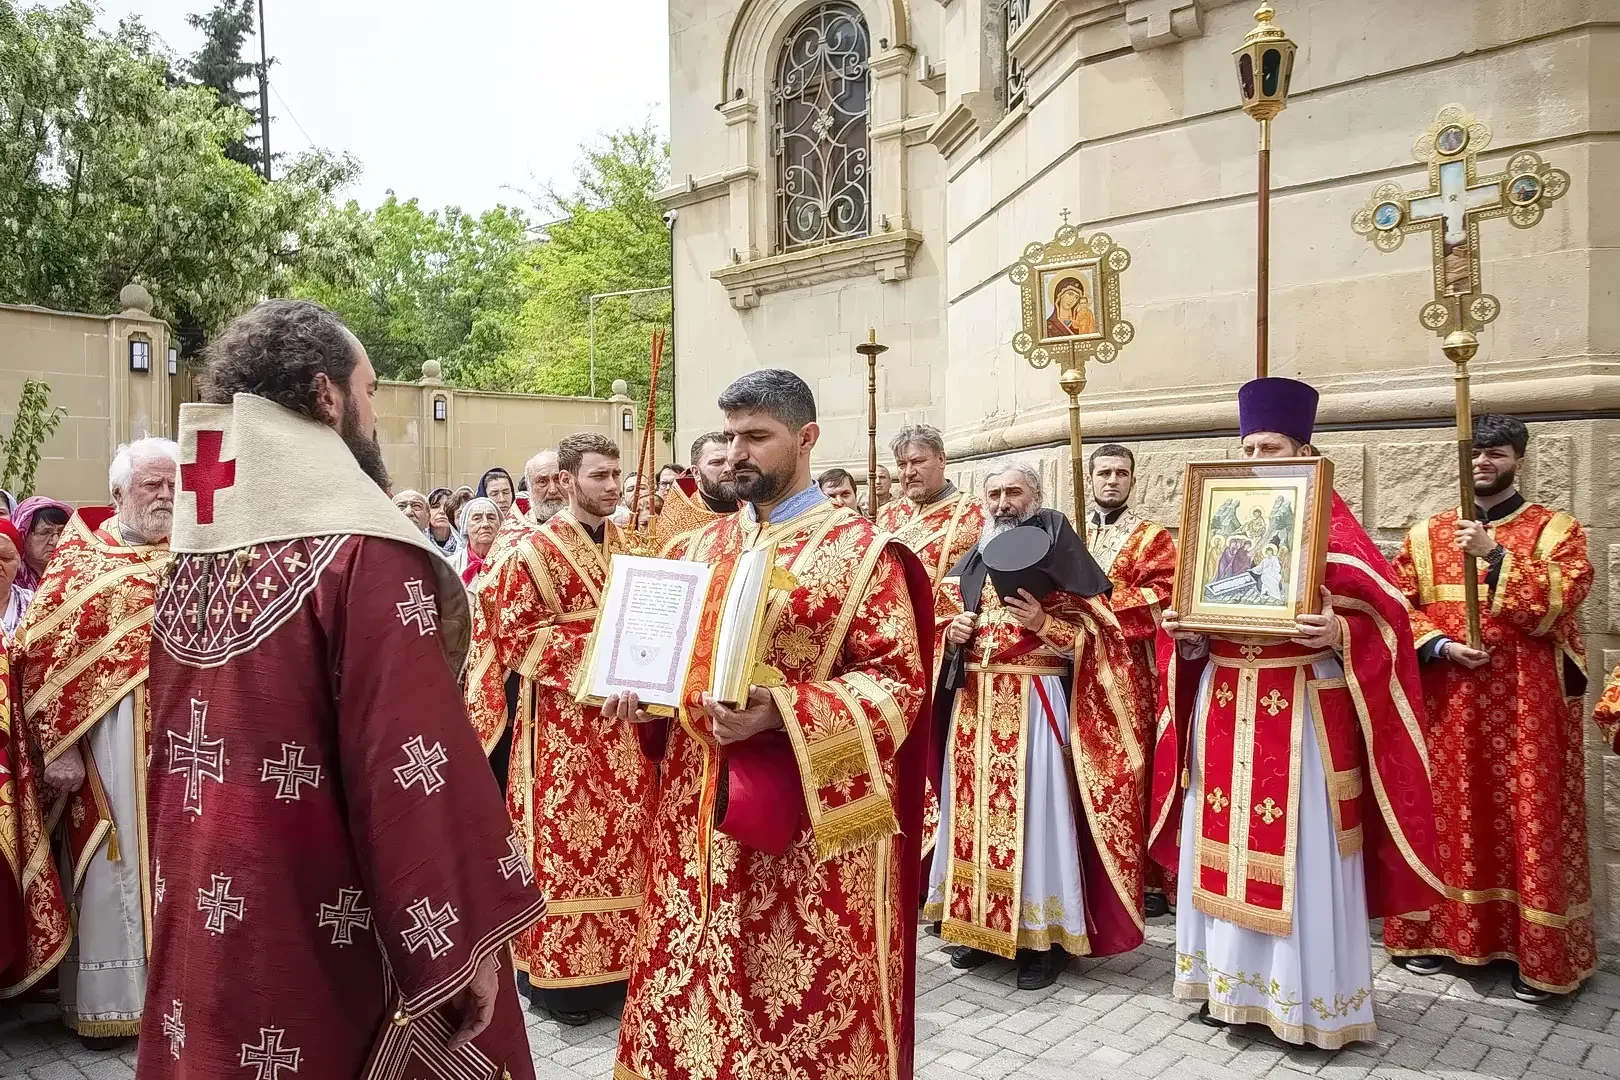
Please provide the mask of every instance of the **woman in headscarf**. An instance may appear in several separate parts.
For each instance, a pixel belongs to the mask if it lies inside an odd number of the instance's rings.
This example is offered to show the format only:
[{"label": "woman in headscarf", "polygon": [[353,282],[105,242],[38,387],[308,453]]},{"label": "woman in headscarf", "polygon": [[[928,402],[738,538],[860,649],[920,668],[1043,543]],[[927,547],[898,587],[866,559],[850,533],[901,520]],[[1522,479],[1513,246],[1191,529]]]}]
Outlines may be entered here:
[{"label": "woman in headscarf", "polygon": [[36,590],[73,509],[67,503],[41,496],[33,496],[23,500],[17,507],[12,521],[23,542],[21,554],[23,564],[17,574],[16,583],[29,590]]},{"label": "woman in headscarf", "polygon": [[504,514],[494,501],[486,497],[476,497],[463,507],[460,522],[460,530],[463,542],[462,549],[449,560],[460,572],[464,583],[471,587],[484,566],[484,558],[490,549]]},{"label": "woman in headscarf", "polygon": [[450,504],[453,496],[450,488],[438,487],[428,494],[428,525],[424,532],[439,550],[440,554],[448,560],[452,559],[463,546],[450,510]]},{"label": "woman in headscarf", "polygon": [[503,468],[495,467],[486,471],[481,478],[476,493],[476,497],[488,498],[495,503],[500,514],[503,518],[510,510],[515,498],[516,489],[510,474]]},{"label": "woman in headscarf", "polygon": [[17,507],[17,499],[8,491],[0,488],[0,519],[9,520],[15,518]]},{"label": "woman in headscarf", "polygon": [[21,621],[34,594],[32,590],[19,586],[16,580],[22,565],[23,539],[15,526],[9,519],[0,521],[0,599],[4,599],[5,607],[0,616],[0,626],[7,648],[11,645],[16,630]]}]

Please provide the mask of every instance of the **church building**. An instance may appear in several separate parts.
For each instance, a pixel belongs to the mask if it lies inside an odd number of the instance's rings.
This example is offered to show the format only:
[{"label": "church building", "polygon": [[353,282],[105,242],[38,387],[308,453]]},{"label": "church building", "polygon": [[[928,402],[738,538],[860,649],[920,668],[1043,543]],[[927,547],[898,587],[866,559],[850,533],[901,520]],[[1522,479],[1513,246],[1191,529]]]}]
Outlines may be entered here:
[{"label": "church building", "polygon": [[[1137,452],[1138,508],[1174,528],[1184,464],[1236,453],[1236,388],[1256,373],[1258,124],[1243,111],[1234,52],[1257,22],[1251,0],[669,0],[672,183],[660,199],[673,212],[675,317],[679,340],[676,446],[719,424],[713,399],[734,376],[765,365],[792,368],[817,391],[824,431],[816,466],[845,465],[865,478],[868,363],[855,349],[872,328],[885,346],[877,372],[880,460],[898,427],[926,421],[943,429],[958,482],[970,488],[994,461],[1017,457],[1042,468],[1049,506],[1071,506],[1067,403],[1054,365],[1038,369],[1013,343],[1026,321],[1012,267],[1059,232],[1105,235],[1130,256],[1118,280],[1120,312],[1135,336],[1087,365],[1081,404],[1085,442],[1121,441]],[[1529,422],[1533,440],[1521,477],[1526,496],[1574,514],[1587,529],[1597,581],[1583,611],[1593,699],[1620,656],[1620,148],[1620,29],[1614,4],[1595,0],[1275,0],[1275,21],[1297,45],[1285,109],[1272,123],[1269,373],[1306,379],[1322,391],[1316,442],[1335,465],[1336,487],[1388,552],[1413,523],[1456,503],[1453,364],[1441,353],[1434,305],[1458,279],[1481,343],[1471,367],[1475,411],[1508,411]],[[1594,922],[1607,948],[1620,939],[1620,764],[1586,724]],[[1099,281],[1082,273],[1043,279],[1041,322],[1083,333],[1100,317]],[[1530,167],[1528,154],[1569,178],[1539,186],[1507,182],[1494,215],[1484,179]],[[1431,165],[1458,131],[1477,170],[1443,176]],[[1438,209],[1436,226],[1398,235],[1427,196]]]}]

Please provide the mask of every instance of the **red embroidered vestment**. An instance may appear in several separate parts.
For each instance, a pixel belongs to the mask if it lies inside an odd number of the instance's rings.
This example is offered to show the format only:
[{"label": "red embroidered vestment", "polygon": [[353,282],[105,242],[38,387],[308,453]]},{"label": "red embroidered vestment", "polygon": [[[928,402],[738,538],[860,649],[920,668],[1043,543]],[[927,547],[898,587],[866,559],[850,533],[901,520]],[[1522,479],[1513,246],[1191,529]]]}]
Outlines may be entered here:
[{"label": "red embroidered vestment", "polygon": [[[652,836],[651,866],[619,1041],[615,1080],[730,1080],[741,1077],[869,1076],[911,1080],[915,940],[928,696],[932,615],[929,581],[914,557],[849,510],[825,502],[784,523],[760,526],[744,515],[728,517],[693,534],[681,554],[716,566],[684,707],[678,718],[644,734],[644,745],[661,760],[663,786]],[[767,684],[786,727],[722,750],[697,699],[709,685],[718,605],[742,549],[771,546],[779,573],[769,597],[757,683]],[[746,759],[785,783],[756,785],[742,764]],[[780,849],[766,850],[736,838],[781,833]],[[714,811],[723,789],[727,807],[717,829]]]},{"label": "red embroidered vestment", "polygon": [[[1507,550],[1494,587],[1480,586],[1482,639],[1491,662],[1475,672],[1443,659],[1426,665],[1423,676],[1429,709],[1428,745],[1436,799],[1440,868],[1447,894],[1425,921],[1391,920],[1385,927],[1385,946],[1396,955],[1444,955],[1474,965],[1505,957],[1516,962],[1525,981],[1552,992],[1570,993],[1596,965],[1588,859],[1583,742],[1585,655],[1576,613],[1594,580],[1584,532],[1569,514],[1529,503],[1490,525],[1491,534]],[[1412,620],[1419,645],[1442,634],[1460,642],[1467,639],[1461,552],[1455,544],[1457,513],[1453,509],[1414,526],[1394,566],[1395,579],[1416,610]]]}]

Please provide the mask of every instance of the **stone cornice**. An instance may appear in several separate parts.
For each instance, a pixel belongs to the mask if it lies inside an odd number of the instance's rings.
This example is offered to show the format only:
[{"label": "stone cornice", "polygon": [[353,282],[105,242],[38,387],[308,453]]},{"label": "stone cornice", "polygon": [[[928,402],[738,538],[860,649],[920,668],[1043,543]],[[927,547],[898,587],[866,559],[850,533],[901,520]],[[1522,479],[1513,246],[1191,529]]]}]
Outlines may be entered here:
[{"label": "stone cornice", "polygon": [[957,103],[940,116],[926,135],[926,141],[934,145],[944,157],[949,158],[965,146],[974,136],[990,129],[998,122],[1002,111],[1001,104],[992,91],[979,91],[962,95]]},{"label": "stone cornice", "polygon": [[726,196],[733,182],[740,179],[758,179],[758,170],[751,166],[742,166],[699,177],[688,175],[685,183],[670,186],[654,194],[654,201],[668,209],[675,209]]},{"label": "stone cornice", "polygon": [[1117,22],[1082,51],[1089,55],[1127,46],[1139,52],[1203,36],[1203,12],[1235,2],[1235,0],[1052,0],[1037,9],[1009,44],[1009,51],[1025,72],[1032,72],[1075,33]]},{"label": "stone cornice", "polygon": [[873,273],[882,282],[897,282],[909,277],[911,260],[924,238],[918,231],[902,229],[739,263],[713,271],[711,276],[725,286],[733,307],[741,311],[758,306],[760,296],[768,293]]},{"label": "stone cornice", "polygon": [[[1233,431],[1238,425],[1235,388],[1230,394],[1199,394],[1196,398],[1185,391],[1169,391],[1132,397],[1129,407],[1088,406],[1082,394],[1085,438],[1089,439]],[[1324,389],[1319,404],[1317,423],[1372,425],[1382,422],[1429,419],[1450,414],[1455,407],[1451,375],[1442,372],[1418,381],[1394,381],[1368,389],[1366,383]],[[1537,412],[1586,411],[1620,407],[1620,372],[1582,370],[1527,378],[1499,377],[1474,383],[1475,411],[1512,411],[1534,400]],[[1027,420],[993,426],[990,419],[982,431],[953,433],[947,440],[947,453],[954,458],[993,455],[1068,440],[1067,410],[1055,403],[1051,412]],[[1059,393],[1053,378],[1054,397]]]}]

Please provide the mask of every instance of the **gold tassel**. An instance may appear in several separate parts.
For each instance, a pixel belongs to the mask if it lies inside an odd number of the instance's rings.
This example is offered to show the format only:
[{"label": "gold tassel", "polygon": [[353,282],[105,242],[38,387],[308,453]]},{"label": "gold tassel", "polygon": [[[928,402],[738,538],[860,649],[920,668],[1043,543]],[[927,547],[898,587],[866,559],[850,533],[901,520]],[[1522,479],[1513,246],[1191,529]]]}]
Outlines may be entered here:
[{"label": "gold tassel", "polygon": [[113,863],[117,863],[121,861],[121,851],[118,839],[118,835],[116,827],[110,828],[107,849],[107,857],[109,862]]}]

